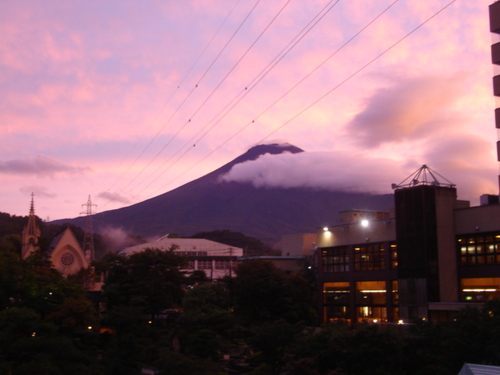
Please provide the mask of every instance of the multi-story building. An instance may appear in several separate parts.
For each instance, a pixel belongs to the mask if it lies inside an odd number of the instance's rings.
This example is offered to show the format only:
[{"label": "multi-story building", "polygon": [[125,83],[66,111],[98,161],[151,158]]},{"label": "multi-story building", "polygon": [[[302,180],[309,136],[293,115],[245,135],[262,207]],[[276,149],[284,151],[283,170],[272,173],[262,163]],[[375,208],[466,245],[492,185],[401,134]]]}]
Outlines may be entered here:
[{"label": "multi-story building", "polygon": [[356,210],[342,212],[339,225],[318,229],[318,247],[316,252],[318,279],[321,290],[321,310],[324,321],[343,320],[352,324],[358,322],[407,322],[417,319],[443,320],[448,318],[456,311],[468,305],[478,305],[489,298],[500,297],[500,205],[490,196],[482,196],[482,206],[470,207],[469,202],[457,200],[456,186],[438,177],[427,166],[423,166],[400,185],[394,185],[395,210],[391,212],[379,212]]},{"label": "multi-story building", "polygon": [[[495,119],[495,123],[497,131],[497,138],[499,138],[500,128],[500,52],[500,2],[495,2],[489,6],[489,11],[490,29],[492,36],[493,43],[491,47],[491,54],[494,71],[493,84],[493,92],[496,100]],[[500,163],[500,141],[497,139],[497,159]],[[500,184],[500,173],[499,175],[499,186]]]}]

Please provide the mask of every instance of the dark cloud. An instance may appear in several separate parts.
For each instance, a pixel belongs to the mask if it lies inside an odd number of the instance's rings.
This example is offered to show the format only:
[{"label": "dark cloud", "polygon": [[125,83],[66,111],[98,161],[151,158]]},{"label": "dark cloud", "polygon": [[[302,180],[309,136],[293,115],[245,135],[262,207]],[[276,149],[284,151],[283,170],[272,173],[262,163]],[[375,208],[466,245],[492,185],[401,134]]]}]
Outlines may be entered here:
[{"label": "dark cloud", "polygon": [[55,198],[57,195],[53,193],[50,193],[46,187],[39,186],[35,185],[30,185],[28,186],[24,186],[19,189],[23,194],[28,194],[26,195],[33,193],[35,194],[35,197],[48,198]]},{"label": "dark cloud", "polygon": [[429,76],[414,78],[392,78],[392,82],[389,86],[377,89],[372,96],[366,100],[365,109],[360,113],[346,126],[346,130],[354,137],[359,145],[369,148],[375,148],[384,143],[399,142],[410,140],[414,141],[428,136],[434,132],[438,132],[452,125],[456,126],[459,120],[450,107],[462,94],[463,77],[456,76],[448,78]]},{"label": "dark cloud", "polygon": [[88,168],[70,166],[50,157],[42,155],[39,155],[33,158],[21,159],[16,159],[4,161],[0,161],[0,173],[7,174],[27,175],[44,176],[52,176],[58,174],[80,174],[90,169]]},{"label": "dark cloud", "polygon": [[98,194],[98,197],[106,200],[111,202],[115,202],[125,204],[130,203],[130,200],[127,198],[118,194],[119,193],[102,192]]}]

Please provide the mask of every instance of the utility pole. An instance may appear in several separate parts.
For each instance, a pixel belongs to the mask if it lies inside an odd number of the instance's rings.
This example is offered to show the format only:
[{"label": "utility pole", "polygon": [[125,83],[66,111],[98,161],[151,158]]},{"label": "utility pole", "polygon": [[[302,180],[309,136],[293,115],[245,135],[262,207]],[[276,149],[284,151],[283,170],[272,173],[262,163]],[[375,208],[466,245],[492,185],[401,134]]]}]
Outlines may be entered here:
[{"label": "utility pole", "polygon": [[86,210],[80,213],[86,215],[84,237],[83,246],[83,250],[87,259],[89,262],[95,259],[94,243],[93,238],[93,217],[92,219],[93,212],[92,207],[97,207],[96,205],[92,204],[91,200],[91,196],[89,194],[88,200],[86,204],[82,204],[82,207],[86,206]]}]

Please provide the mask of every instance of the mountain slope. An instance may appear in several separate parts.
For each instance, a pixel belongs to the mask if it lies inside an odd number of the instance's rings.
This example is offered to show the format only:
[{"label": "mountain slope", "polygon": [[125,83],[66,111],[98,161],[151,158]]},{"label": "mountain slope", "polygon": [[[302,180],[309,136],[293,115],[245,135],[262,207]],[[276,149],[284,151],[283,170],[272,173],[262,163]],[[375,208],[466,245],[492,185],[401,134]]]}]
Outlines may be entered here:
[{"label": "mountain slope", "polygon": [[[133,234],[147,237],[175,233],[185,237],[198,232],[225,229],[236,231],[258,238],[269,245],[280,240],[282,235],[309,232],[315,232],[317,227],[337,223],[338,211],[355,208],[386,210],[393,206],[393,198],[391,194],[379,195],[339,192],[301,188],[257,188],[248,183],[230,182],[220,182],[219,178],[226,173],[236,164],[256,159],[265,153],[278,154],[285,152],[298,153],[304,151],[294,146],[273,144],[255,146],[239,157],[218,169],[200,178],[164,194],[125,208],[105,212],[95,215],[95,229],[100,230],[106,227],[120,227]],[[83,225],[83,217],[65,221],[70,221],[77,225]]]}]

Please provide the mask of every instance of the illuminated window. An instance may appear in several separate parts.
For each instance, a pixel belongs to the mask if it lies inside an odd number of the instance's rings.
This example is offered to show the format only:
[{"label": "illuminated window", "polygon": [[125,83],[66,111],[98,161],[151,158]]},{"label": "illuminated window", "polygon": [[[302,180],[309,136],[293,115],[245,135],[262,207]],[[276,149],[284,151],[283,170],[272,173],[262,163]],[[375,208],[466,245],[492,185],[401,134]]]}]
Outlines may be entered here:
[{"label": "illuminated window", "polygon": [[324,309],[324,320],[326,321],[333,322],[337,322],[341,321],[350,324],[349,313],[349,307],[347,306],[324,306],[323,311]]},{"label": "illuminated window", "polygon": [[398,256],[397,247],[396,243],[391,243],[390,246],[391,265],[391,269],[397,269],[398,265]]},{"label": "illuminated window", "polygon": [[461,295],[462,301],[471,302],[480,302],[488,300],[495,298],[500,298],[500,278],[470,278],[466,279],[461,279]]},{"label": "illuminated window", "polygon": [[394,305],[398,305],[399,303],[399,284],[397,280],[393,280],[391,283],[392,289],[392,304]]},{"label": "illuminated window", "polygon": [[356,282],[356,300],[358,305],[385,305],[387,300],[386,295],[387,297],[386,282],[384,281],[365,281],[361,282]]},{"label": "illuminated window", "polygon": [[387,308],[385,307],[361,306],[363,307],[357,307],[357,322],[369,322],[376,323],[387,322]]},{"label": "illuminated window", "polygon": [[362,282],[356,282],[356,299],[357,309],[356,313],[358,322],[362,322],[367,321],[376,323],[377,322],[387,322],[387,310],[386,306],[387,298],[386,281],[364,281]]},{"label": "illuminated window", "polygon": [[385,264],[384,260],[386,251],[386,243],[375,243],[373,244],[356,245],[354,248],[354,267],[355,271],[374,270],[381,270],[385,269]]},{"label": "illuminated window", "polygon": [[349,295],[350,291],[349,282],[331,282],[323,284],[323,300],[325,304],[340,305],[349,305]]},{"label": "illuminated window", "polygon": [[457,236],[457,242],[458,252],[460,261],[460,265],[466,266],[471,265],[500,264],[500,236],[491,234],[479,234],[477,235]]},{"label": "illuminated window", "polygon": [[349,272],[349,249],[346,245],[342,247],[340,247],[325,249],[322,252],[322,273],[343,272]]}]

